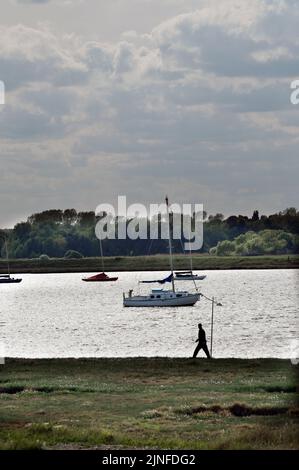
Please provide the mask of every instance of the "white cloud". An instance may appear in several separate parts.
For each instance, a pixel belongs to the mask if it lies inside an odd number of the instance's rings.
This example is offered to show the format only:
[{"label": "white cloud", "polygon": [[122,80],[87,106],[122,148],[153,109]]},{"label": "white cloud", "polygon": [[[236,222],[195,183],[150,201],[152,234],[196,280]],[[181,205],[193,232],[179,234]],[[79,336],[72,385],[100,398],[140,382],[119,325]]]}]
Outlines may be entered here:
[{"label": "white cloud", "polygon": [[253,53],[252,57],[258,62],[264,63],[272,61],[276,61],[282,58],[290,59],[294,59],[294,57],[290,51],[285,47],[278,47],[273,49],[259,50]]}]

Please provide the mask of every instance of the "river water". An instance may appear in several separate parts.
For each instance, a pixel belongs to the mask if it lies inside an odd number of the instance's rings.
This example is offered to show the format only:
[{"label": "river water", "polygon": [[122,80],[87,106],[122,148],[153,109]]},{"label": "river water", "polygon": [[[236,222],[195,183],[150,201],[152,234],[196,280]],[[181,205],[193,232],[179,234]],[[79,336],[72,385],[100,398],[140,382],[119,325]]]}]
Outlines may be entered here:
[{"label": "river water", "polygon": [[[82,274],[24,274],[22,284],[0,285],[0,343],[4,348],[6,357],[46,358],[51,357],[110,357],[155,356],[186,357],[192,355],[197,335],[197,323],[202,322],[210,346],[211,303],[203,298],[194,307],[172,308],[122,308],[122,293],[132,288],[141,293],[147,293],[151,285],[138,285],[138,280],[165,277],[167,273],[124,273],[118,273],[119,281],[112,283],[85,283],[81,281]],[[208,276],[204,281],[197,283],[201,292],[208,297],[214,296],[223,306],[216,306],[214,314],[213,353],[214,357],[237,357],[241,358],[272,357],[289,358],[298,334],[298,292],[299,270],[228,270],[222,271],[201,271]],[[185,281],[176,284],[178,288],[193,289],[193,283]]]}]

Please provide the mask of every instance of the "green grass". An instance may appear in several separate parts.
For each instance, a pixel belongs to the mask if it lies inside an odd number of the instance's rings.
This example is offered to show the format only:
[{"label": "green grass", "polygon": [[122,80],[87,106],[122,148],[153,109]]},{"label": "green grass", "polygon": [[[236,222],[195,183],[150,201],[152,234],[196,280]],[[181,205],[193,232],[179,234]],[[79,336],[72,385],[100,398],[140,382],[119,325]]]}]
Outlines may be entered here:
[{"label": "green grass", "polygon": [[[207,255],[193,255],[193,265],[194,269],[208,270],[211,269],[252,269],[299,268],[299,255],[293,255],[261,256],[247,257],[235,256],[223,257]],[[19,272],[26,273],[69,272],[92,272],[101,270],[101,262],[99,258],[66,259],[60,258],[53,258],[47,261],[36,259],[25,259],[11,260],[11,272],[15,273]],[[166,255],[155,255],[151,256],[113,257],[105,257],[105,267],[106,271],[140,271],[163,270],[169,270],[169,257]],[[175,269],[189,269],[189,260],[188,256],[182,255],[174,255],[174,263]],[[0,260],[0,273],[5,273],[7,270],[7,265],[5,260]]]},{"label": "green grass", "polygon": [[294,449],[298,447],[298,410],[296,400],[297,376],[298,369],[288,361],[278,360],[238,360],[174,359],[158,358],[152,359],[137,358],[133,359],[113,359],[9,360],[0,370],[0,396],[1,404],[0,427],[0,449],[74,448],[98,448],[239,449]]}]

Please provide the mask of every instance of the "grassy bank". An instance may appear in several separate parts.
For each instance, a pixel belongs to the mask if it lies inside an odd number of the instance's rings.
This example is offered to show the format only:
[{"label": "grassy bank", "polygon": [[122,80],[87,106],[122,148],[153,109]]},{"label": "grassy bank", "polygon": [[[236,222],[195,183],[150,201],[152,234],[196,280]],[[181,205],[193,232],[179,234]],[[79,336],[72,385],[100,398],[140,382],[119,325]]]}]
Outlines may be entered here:
[{"label": "grassy bank", "polygon": [[[299,256],[295,255],[262,256],[248,257],[221,257],[206,255],[193,255],[193,265],[194,269],[208,270],[227,269],[274,269],[299,268]],[[40,273],[63,272],[93,272],[101,269],[101,262],[99,258],[66,259],[60,258],[53,258],[45,261],[37,259],[17,259],[10,262],[12,273]],[[105,258],[105,269],[110,272],[119,271],[138,271],[169,270],[169,257],[165,255],[154,255],[152,256],[124,257],[109,257]],[[189,269],[189,260],[188,256],[180,255],[174,255],[174,261],[175,269]],[[5,273],[8,269],[5,260],[0,260],[0,273]]]},{"label": "grassy bank", "polygon": [[157,448],[219,449],[295,449],[298,445],[298,409],[296,405],[296,367],[291,365],[290,361],[276,360],[244,360],[168,359],[164,358],[148,359],[136,359],[36,360],[8,360],[5,366],[0,366],[0,393],[1,407],[0,430],[0,449],[49,448]]}]

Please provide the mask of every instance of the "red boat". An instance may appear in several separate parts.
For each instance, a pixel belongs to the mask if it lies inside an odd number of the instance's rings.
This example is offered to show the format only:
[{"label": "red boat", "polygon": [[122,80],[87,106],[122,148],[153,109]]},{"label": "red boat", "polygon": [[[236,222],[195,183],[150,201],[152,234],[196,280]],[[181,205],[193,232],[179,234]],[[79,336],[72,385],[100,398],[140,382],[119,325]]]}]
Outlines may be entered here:
[{"label": "red boat", "polygon": [[105,268],[104,265],[104,261],[103,252],[102,243],[101,239],[99,239],[100,245],[100,249],[102,265],[102,272],[100,273],[87,278],[83,278],[82,280],[86,282],[110,282],[117,281],[118,279],[118,277],[110,277],[104,272]]},{"label": "red boat", "polygon": [[118,279],[118,277],[110,277],[105,273],[103,272],[92,276],[88,278],[83,278],[82,280],[86,282],[110,282],[117,281]]}]

